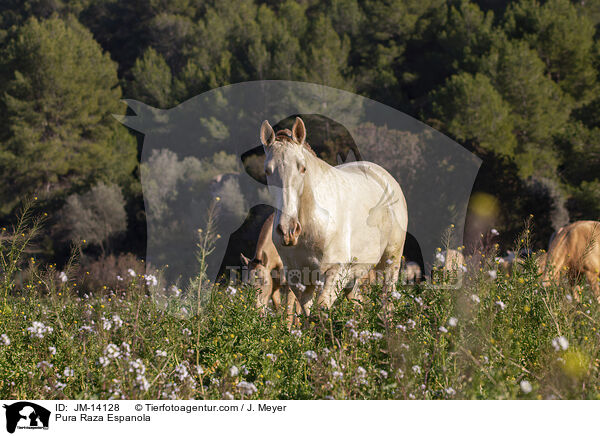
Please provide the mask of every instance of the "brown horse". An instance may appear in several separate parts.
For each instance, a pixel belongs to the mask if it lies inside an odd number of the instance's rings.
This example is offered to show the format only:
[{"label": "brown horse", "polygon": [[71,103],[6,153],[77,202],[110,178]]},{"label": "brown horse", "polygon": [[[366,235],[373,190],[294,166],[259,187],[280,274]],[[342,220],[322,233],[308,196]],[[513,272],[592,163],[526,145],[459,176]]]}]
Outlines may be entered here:
[{"label": "brown horse", "polygon": [[[562,273],[566,272],[573,285],[576,281],[579,275],[584,275],[591,287],[598,301],[600,302],[600,286],[598,282],[600,269],[600,247],[599,243],[600,233],[600,222],[594,221],[577,221],[560,229],[552,241],[547,254],[542,277],[543,286],[547,286],[552,282],[557,283]],[[574,292],[575,299],[579,300],[579,292]]]},{"label": "brown horse", "polygon": [[282,294],[287,296],[286,312],[288,319],[288,325],[292,324],[294,313],[300,313],[300,307],[293,292],[289,292],[289,289],[286,284],[282,261],[272,240],[272,234],[274,213],[267,218],[262,227],[253,259],[249,259],[241,253],[240,257],[243,264],[249,268],[246,282],[260,290],[257,303],[259,307],[266,308],[271,299],[275,310],[280,310]]}]

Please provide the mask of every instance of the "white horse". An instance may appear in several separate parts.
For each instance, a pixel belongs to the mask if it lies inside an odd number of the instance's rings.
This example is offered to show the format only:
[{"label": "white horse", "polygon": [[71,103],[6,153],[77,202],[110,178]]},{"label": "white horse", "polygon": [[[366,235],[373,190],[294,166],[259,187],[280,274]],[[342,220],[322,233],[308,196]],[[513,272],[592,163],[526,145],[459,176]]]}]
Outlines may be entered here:
[{"label": "white horse", "polygon": [[[277,211],[274,223],[273,239],[288,275],[288,283],[296,295],[304,313],[308,315],[316,292],[318,306],[329,308],[347,285],[354,280],[353,296],[358,290],[360,282],[373,268],[384,281],[384,293],[389,293],[398,279],[408,220],[406,202],[400,186],[386,170],[371,162],[354,162],[333,167],[317,157],[306,141],[306,130],[301,118],[296,118],[292,131],[274,132],[267,120],[262,123],[260,138],[266,153],[265,170],[270,191],[274,198]],[[300,276],[295,279],[290,276],[294,273]]]}]

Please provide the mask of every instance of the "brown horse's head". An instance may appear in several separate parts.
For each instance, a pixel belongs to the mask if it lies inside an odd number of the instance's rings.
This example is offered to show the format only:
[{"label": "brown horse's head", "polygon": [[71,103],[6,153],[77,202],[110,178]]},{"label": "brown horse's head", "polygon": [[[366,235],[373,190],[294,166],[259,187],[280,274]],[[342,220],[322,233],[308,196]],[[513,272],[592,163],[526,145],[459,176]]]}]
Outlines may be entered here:
[{"label": "brown horse's head", "polygon": [[249,259],[240,252],[240,257],[242,264],[248,267],[248,273],[246,277],[243,276],[244,282],[261,291],[257,300],[257,305],[260,307],[266,307],[270,296],[272,292],[273,282],[271,271],[267,266],[266,252],[263,254],[260,259]]}]

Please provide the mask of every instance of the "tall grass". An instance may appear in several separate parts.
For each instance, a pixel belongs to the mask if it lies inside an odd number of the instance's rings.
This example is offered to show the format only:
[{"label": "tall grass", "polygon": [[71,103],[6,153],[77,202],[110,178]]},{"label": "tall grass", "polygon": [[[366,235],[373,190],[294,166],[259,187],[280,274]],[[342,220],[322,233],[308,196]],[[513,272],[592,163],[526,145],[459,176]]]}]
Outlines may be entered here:
[{"label": "tall grass", "polygon": [[[381,288],[374,286],[365,289],[365,301],[359,305],[341,298],[330,311],[320,311],[304,321],[302,330],[289,330],[283,315],[269,311],[263,315],[255,306],[256,291],[248,287],[210,287],[210,296],[199,311],[190,309],[189,300],[172,296],[166,309],[149,297],[143,276],[127,277],[117,287],[80,292],[78,283],[51,268],[18,287],[10,279],[0,317],[0,398],[126,398],[130,399],[183,398],[214,399],[245,398],[280,399],[486,399],[509,398],[599,398],[600,312],[586,286],[581,304],[570,298],[570,290],[564,282],[543,288],[533,257],[514,267],[511,276],[499,270],[495,280],[486,271],[498,266],[490,255],[476,267],[471,267],[458,289],[423,284],[414,286],[399,285],[389,297],[388,329],[382,320]],[[53,280],[54,288],[44,284],[44,280]]]}]

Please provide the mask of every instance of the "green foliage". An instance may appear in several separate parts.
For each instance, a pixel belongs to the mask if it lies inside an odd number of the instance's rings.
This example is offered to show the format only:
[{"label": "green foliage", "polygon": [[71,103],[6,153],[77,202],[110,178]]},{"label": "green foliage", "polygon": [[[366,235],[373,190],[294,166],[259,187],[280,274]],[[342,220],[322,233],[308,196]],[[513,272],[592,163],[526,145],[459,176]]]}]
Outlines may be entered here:
[{"label": "green foliage", "polygon": [[0,194],[5,212],[10,211],[24,195],[37,192],[40,197],[50,198],[76,187],[98,180],[122,181],[130,175],[135,165],[135,146],[133,140],[111,115],[122,111],[119,103],[120,93],[115,65],[94,41],[89,31],[71,17],[64,20],[55,17],[41,22],[33,18],[21,27],[15,37],[3,51],[1,69],[7,73],[8,80],[1,84],[0,104],[4,113],[0,129],[3,189]]},{"label": "green foliage", "polygon": [[171,95],[172,79],[171,70],[161,55],[152,48],[148,48],[144,54],[143,58],[136,60],[135,64],[132,70],[133,79],[129,88],[129,92],[131,97],[158,108],[167,108],[171,101]]},{"label": "green foliage", "polygon": [[545,66],[545,72],[580,104],[597,94],[596,81],[597,72],[594,66],[593,51],[595,30],[593,24],[586,15],[578,12],[575,6],[567,0],[550,0],[541,5],[535,0],[524,0],[512,4],[506,16],[506,28],[509,35],[527,41],[538,53]]},{"label": "green foliage", "polygon": [[516,139],[514,133],[514,126],[509,105],[504,101],[502,97],[494,88],[489,78],[479,73],[474,76],[468,73],[451,76],[444,86],[433,95],[434,106],[433,113],[441,120],[445,120],[446,130],[460,142],[471,142],[482,149],[513,157],[516,145]]}]

